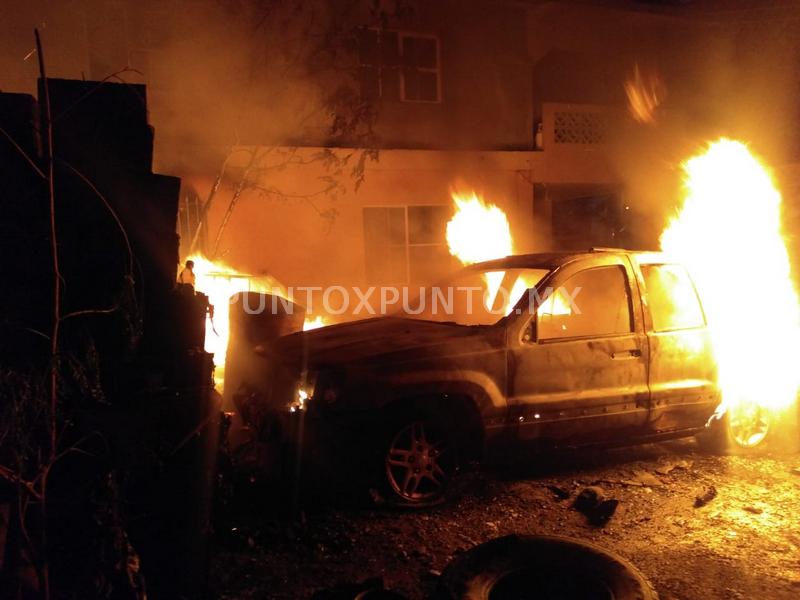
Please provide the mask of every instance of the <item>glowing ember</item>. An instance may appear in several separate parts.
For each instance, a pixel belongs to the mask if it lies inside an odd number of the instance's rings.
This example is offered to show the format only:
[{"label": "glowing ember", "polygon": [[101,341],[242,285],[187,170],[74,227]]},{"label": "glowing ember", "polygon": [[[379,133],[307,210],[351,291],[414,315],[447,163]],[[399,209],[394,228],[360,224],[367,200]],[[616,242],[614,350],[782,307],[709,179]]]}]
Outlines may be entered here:
[{"label": "glowing ember", "polygon": [[798,382],[796,359],[798,355],[798,299],[790,278],[790,265],[780,226],[781,196],[767,171],[742,143],[723,138],[711,145],[706,152],[684,163],[686,197],[681,210],[661,235],[662,249],[680,260],[690,269],[703,301],[718,361],[723,399],[722,410],[755,405],[770,409],[779,409],[790,405],[796,398]]},{"label": "glowing ember", "polygon": [[238,271],[220,261],[213,262],[200,255],[194,255],[188,258],[195,263],[194,271],[196,276],[196,290],[209,296],[209,302],[214,308],[213,322],[209,316],[206,325],[205,350],[214,354],[215,370],[214,374],[215,382],[221,389],[224,383],[224,370],[229,334],[229,310],[231,297],[238,293],[249,291],[273,293],[284,288],[276,280],[267,276],[252,276]]},{"label": "glowing ember", "polygon": [[633,118],[640,123],[653,123],[655,119],[655,111],[662,101],[665,94],[665,88],[660,78],[654,74],[644,77],[637,63],[634,68],[633,78],[625,82],[624,87],[629,103],[629,109]]},{"label": "glowing ember", "polygon": [[[466,195],[453,193],[452,197],[456,207],[456,213],[447,224],[446,237],[450,254],[466,265],[504,257],[513,254],[513,242],[506,214],[494,204],[487,204],[473,192]],[[488,288],[484,300],[487,309],[491,311],[505,272],[499,271],[485,274],[484,279]],[[514,289],[510,297],[517,297],[521,290]]]},{"label": "glowing ember", "polygon": [[308,318],[304,320],[303,329],[305,331],[307,331],[320,328],[326,326],[327,324],[323,318],[323,317],[319,315],[313,319]]}]

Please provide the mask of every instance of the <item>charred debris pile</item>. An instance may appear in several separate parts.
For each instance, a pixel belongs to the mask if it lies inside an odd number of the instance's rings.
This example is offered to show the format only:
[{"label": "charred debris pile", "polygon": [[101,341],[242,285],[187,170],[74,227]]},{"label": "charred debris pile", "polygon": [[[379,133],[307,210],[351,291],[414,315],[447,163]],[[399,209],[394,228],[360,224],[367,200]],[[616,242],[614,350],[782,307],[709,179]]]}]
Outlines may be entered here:
[{"label": "charred debris pile", "polygon": [[49,79],[39,81],[39,100],[24,94],[0,93],[0,271],[4,287],[0,299],[0,393],[2,414],[0,508],[6,516],[0,552],[3,597],[142,598],[145,584],[149,598],[193,597],[202,593],[208,515],[219,409],[213,394],[211,356],[203,351],[206,297],[174,289],[178,247],[176,227],[180,179],[152,173],[154,131],[147,122],[146,88],[140,85]]}]

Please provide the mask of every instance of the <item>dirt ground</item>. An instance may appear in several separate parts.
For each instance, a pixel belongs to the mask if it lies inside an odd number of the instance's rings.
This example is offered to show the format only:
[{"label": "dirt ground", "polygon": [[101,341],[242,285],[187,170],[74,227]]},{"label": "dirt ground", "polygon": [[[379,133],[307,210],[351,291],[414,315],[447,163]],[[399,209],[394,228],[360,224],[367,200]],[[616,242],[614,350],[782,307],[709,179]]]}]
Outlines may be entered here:
[{"label": "dirt ground", "polygon": [[[432,597],[438,577],[451,559],[472,546],[509,533],[566,535],[594,542],[629,559],[649,578],[663,600],[692,599],[792,599],[800,597],[800,455],[795,451],[773,451],[754,456],[712,456],[700,452],[694,440],[681,441],[589,453],[558,459],[557,465],[517,468],[514,473],[487,469],[460,474],[451,501],[438,507],[410,512],[381,508],[331,508],[306,511],[297,523],[276,522],[239,528],[223,543],[216,544],[211,576],[218,597],[228,599],[273,598],[305,598],[322,589],[378,576],[387,588],[413,599]],[[607,497],[619,499],[618,509],[604,526],[589,525],[586,517],[571,506],[576,495],[589,484],[601,487]],[[718,494],[704,506],[695,508],[695,499],[713,485]]]}]

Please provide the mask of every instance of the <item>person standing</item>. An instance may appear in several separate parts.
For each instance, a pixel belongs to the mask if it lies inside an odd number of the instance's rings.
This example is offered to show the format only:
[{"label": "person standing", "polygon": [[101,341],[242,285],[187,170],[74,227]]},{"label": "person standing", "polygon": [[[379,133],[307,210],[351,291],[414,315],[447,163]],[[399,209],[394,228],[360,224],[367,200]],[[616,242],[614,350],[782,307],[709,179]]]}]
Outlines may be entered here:
[{"label": "person standing", "polygon": [[187,260],[184,267],[178,276],[178,284],[189,285],[194,289],[196,281],[196,277],[193,270],[194,266],[194,262],[191,260]]}]

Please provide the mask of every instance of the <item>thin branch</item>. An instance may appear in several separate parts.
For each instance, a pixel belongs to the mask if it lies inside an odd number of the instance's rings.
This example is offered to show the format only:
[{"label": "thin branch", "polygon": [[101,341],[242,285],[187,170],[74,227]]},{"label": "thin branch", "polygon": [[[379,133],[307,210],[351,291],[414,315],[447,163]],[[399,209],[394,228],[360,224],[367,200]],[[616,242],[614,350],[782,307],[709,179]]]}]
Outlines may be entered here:
[{"label": "thin branch", "polygon": [[113,307],[105,309],[86,309],[72,312],[62,316],[62,323],[68,319],[80,316],[90,315],[111,314],[119,310],[119,305],[112,306]]},{"label": "thin branch", "polygon": [[23,330],[32,333],[45,339],[49,341],[51,337],[42,332],[38,330],[32,328],[26,327],[23,328]]},{"label": "thin branch", "polygon": [[218,229],[212,252],[212,260],[217,257],[221,240],[224,230],[241,195],[246,186],[249,174],[256,164],[259,156],[258,149],[253,149],[250,160],[244,171],[231,199],[228,206],[222,221]]},{"label": "thin branch", "polygon": [[211,421],[213,417],[213,414],[209,414],[191,431],[175,446],[168,456],[173,456],[187,444],[190,442],[193,437],[201,432]]},{"label": "thin branch", "polygon": [[285,192],[273,186],[266,187],[255,185],[251,185],[251,188],[267,195],[280,197],[288,199],[295,199],[308,200],[326,194],[340,186],[335,183],[331,183],[325,188],[306,194],[294,194]]},{"label": "thin branch", "polygon": [[[26,513],[29,499],[19,492],[17,495],[17,506],[18,524],[24,540],[33,560],[35,561],[38,553],[29,534],[27,526],[23,517]],[[40,581],[40,585],[44,586],[46,582],[44,576],[40,573],[37,574]]]},{"label": "thin branch", "polygon": [[33,160],[24,150],[12,137],[6,130],[0,127],[0,131],[23,157],[40,177],[45,180],[47,177],[43,171],[36,164]]},{"label": "thin branch", "polygon": [[34,29],[40,74],[42,80],[46,127],[46,146],[45,150],[48,173],[47,178],[48,182],[51,249],[54,275],[53,324],[51,339],[51,355],[53,362],[50,375],[51,383],[51,413],[50,418],[51,456],[55,454],[56,448],[56,419],[57,389],[56,358],[58,350],[58,338],[61,315],[61,275],[59,265],[58,241],[56,225],[55,200],[52,116],[49,89],[49,85],[46,74],[41,42],[39,31]]},{"label": "thin branch", "polygon": [[[59,264],[58,242],[56,224],[55,201],[52,115],[49,90],[49,83],[47,79],[41,41],[38,29],[34,30],[40,73],[44,94],[44,102],[46,126],[46,157],[49,200],[50,231],[53,272],[53,318],[51,342],[50,389],[50,457],[55,456],[57,443],[58,361],[59,330],[61,317],[61,276]],[[50,600],[49,564],[47,554],[47,527],[43,524],[40,535],[41,537],[43,562],[41,572],[45,600]],[[46,523],[47,517],[46,496],[47,480],[46,471],[41,483],[43,523]]]},{"label": "thin branch", "polygon": [[52,468],[56,463],[67,455],[73,453],[77,453],[92,457],[97,455],[77,447],[81,444],[95,436],[98,436],[102,439],[104,439],[102,435],[98,431],[94,431],[87,434],[81,438],[70,447],[57,454],[49,465],[47,465],[47,469]]},{"label": "thin branch", "polygon": [[198,221],[197,226],[188,251],[188,255],[192,255],[196,248],[201,231],[206,221],[211,204],[224,178],[228,162],[235,152],[232,148],[227,154],[218,172],[213,185],[203,206],[201,215]]},{"label": "thin branch", "polygon": [[[54,122],[58,122],[63,116],[69,112],[84,100],[101,88],[103,84],[113,79],[116,79],[122,83],[127,84],[129,83],[118,76],[120,75],[129,72],[135,73],[143,77],[145,76],[138,70],[127,67],[115,72],[105,77],[98,82],[97,85],[78,98],[55,117]],[[137,95],[137,98],[142,101],[144,100]],[[40,54],[40,63],[42,63]]]},{"label": "thin branch", "polygon": [[35,497],[38,500],[42,500],[42,494],[35,488],[35,484],[24,479],[14,471],[0,464],[0,476],[11,483],[18,484],[25,488],[31,496]]}]

